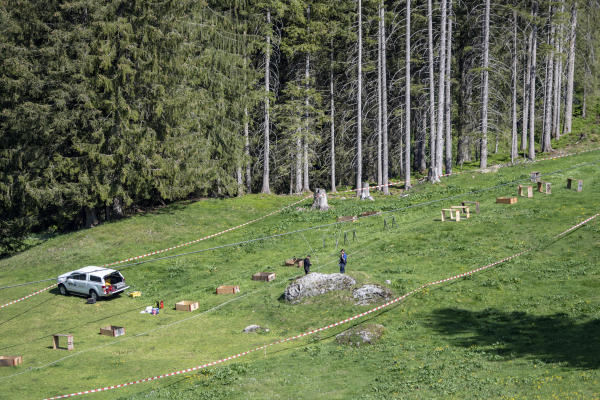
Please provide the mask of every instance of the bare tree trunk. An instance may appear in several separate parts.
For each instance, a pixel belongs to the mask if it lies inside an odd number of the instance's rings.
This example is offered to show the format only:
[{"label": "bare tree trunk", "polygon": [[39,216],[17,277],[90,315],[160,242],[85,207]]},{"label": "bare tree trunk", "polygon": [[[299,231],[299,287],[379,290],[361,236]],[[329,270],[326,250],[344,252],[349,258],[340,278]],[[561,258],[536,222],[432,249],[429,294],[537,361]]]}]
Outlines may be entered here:
[{"label": "bare tree trunk", "polygon": [[437,176],[442,176],[443,154],[444,122],[445,100],[445,93],[444,95],[446,84],[445,79],[446,67],[446,39],[447,17],[447,0],[441,0],[440,42],[439,53],[439,70],[438,93],[438,110],[436,142],[436,162]]},{"label": "bare tree trunk", "polygon": [[336,192],[335,153],[335,117],[334,93],[333,54],[333,38],[331,41],[330,68],[330,111],[331,109],[330,118],[330,126],[331,156],[331,191]]},{"label": "bare tree trunk", "polygon": [[451,81],[452,47],[452,30],[453,26],[452,15],[452,0],[448,0],[447,35],[446,65],[445,94],[445,121],[446,125],[445,130],[445,173],[449,175],[452,173],[452,140],[451,117]]},{"label": "bare tree trunk", "polygon": [[[267,44],[265,54],[265,90],[264,113],[264,152],[263,175],[262,193],[270,194],[270,187],[269,182],[270,178],[269,163],[270,151],[269,147],[270,141],[269,137],[270,121],[270,101],[269,97],[270,91],[270,63],[271,41],[271,37],[269,32],[266,36]],[[267,10],[267,28],[270,33],[271,26],[271,15],[270,10]]]},{"label": "bare tree trunk", "polygon": [[382,35],[383,9],[383,0],[379,2],[378,17],[378,47],[377,70],[377,99],[378,107],[377,130],[377,190],[382,191],[382,112],[383,108],[382,99]]},{"label": "bare tree trunk", "polygon": [[430,161],[429,178],[431,182],[439,182],[439,177],[437,172],[436,157],[436,145],[437,141],[436,136],[435,105],[435,92],[433,51],[434,53],[433,44],[433,31],[432,0],[428,0],[428,48],[429,70],[429,94],[430,102],[429,106],[430,120]]},{"label": "bare tree trunk", "polygon": [[550,11],[550,21],[551,27],[549,35],[549,45],[550,53],[548,56],[547,75],[546,90],[545,113],[543,133],[544,140],[543,141],[542,152],[548,152],[552,151],[551,142],[551,136],[553,104],[554,68],[554,46],[555,26],[552,20],[552,11]]},{"label": "bare tree trunk", "polygon": [[[309,103],[309,99],[308,95],[310,76],[310,56],[307,52],[306,56],[305,71],[305,80],[306,90],[305,105],[306,109],[305,120],[304,148],[304,155],[303,159],[304,165],[304,172],[303,191],[310,191],[309,184],[309,172],[308,149],[309,127],[309,117],[308,113]],[[308,8],[308,12],[311,10]]]},{"label": "bare tree trunk", "polygon": [[297,193],[302,193],[302,158],[303,156],[302,139],[299,131],[297,131],[296,146],[296,168],[295,191]]},{"label": "bare tree trunk", "polygon": [[[552,127],[552,135],[555,139],[559,139],[560,135],[560,110],[562,86],[562,45],[563,25],[561,21],[557,31],[556,44],[554,80],[554,99],[553,106],[554,104]],[[561,15],[564,11],[564,2],[561,0]]]},{"label": "bare tree trunk", "polygon": [[524,155],[528,148],[528,138],[529,116],[529,99],[531,88],[531,70],[533,35],[533,31],[531,31],[528,38],[527,51],[527,64],[525,69],[523,99],[523,112],[522,135],[521,148]]},{"label": "bare tree trunk", "polygon": [[249,146],[250,148],[249,139],[249,122],[248,109],[246,105],[244,108],[244,138],[245,142],[244,151],[246,159],[246,192],[251,194],[251,168],[250,155]]},{"label": "bare tree trunk", "polygon": [[489,66],[489,33],[490,11],[490,0],[486,0],[485,7],[484,38],[483,73],[483,83],[482,116],[482,132],[480,154],[480,168],[487,168],[487,143],[488,121],[488,109],[489,87],[489,74],[488,70]]},{"label": "bare tree trunk", "polygon": [[512,72],[512,119],[511,142],[511,163],[514,163],[518,156],[517,139],[517,59],[518,55],[517,38],[517,13],[515,9],[513,9],[513,49]]},{"label": "bare tree trunk", "polygon": [[[535,144],[534,140],[535,134],[535,92],[536,70],[537,34],[538,25],[534,22],[532,30],[531,66],[530,79],[530,90],[529,99],[530,103],[529,112],[529,148],[528,157],[531,161],[535,159]],[[532,14],[534,21],[537,16],[538,4],[536,0],[534,0],[532,7]]]},{"label": "bare tree trunk", "polygon": [[[406,27],[405,60],[405,127],[404,140],[404,167],[405,189],[409,189],[411,186],[410,149],[411,109],[411,80],[410,71],[411,65],[410,61],[411,49],[411,0],[406,0]],[[426,140],[423,137],[423,142]]]},{"label": "bare tree trunk", "polygon": [[304,158],[303,156],[304,162],[304,176],[303,187],[303,191],[307,192],[310,191],[309,182],[309,169],[308,156],[309,158],[308,145],[306,138],[303,145]]},{"label": "bare tree trunk", "polygon": [[388,115],[387,92],[387,58],[386,51],[387,43],[385,27],[385,13],[384,2],[382,0],[381,5],[381,16],[382,56],[382,105],[383,103],[382,112],[382,123],[383,127],[382,136],[383,147],[382,162],[382,175],[383,193],[388,196],[389,192],[389,154],[388,131]]},{"label": "bare tree trunk", "polygon": [[360,197],[362,185],[362,0],[358,0],[358,60],[357,83],[357,162],[356,181],[357,197]]},{"label": "bare tree trunk", "polygon": [[577,1],[574,1],[571,7],[570,34],[569,52],[567,72],[567,88],[566,97],[565,114],[563,131],[563,135],[571,133],[572,125],[573,97],[574,75],[575,53],[576,32],[577,16]]}]

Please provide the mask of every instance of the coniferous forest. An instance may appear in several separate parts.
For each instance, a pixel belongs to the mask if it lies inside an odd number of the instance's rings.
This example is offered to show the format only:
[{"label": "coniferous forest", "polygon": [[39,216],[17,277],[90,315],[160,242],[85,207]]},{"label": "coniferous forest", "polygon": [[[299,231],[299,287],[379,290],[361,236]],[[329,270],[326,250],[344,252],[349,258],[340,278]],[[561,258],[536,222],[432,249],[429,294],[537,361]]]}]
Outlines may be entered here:
[{"label": "coniferous forest", "polygon": [[200,196],[235,196],[250,193],[296,193],[322,188],[333,191],[340,186],[359,188],[366,183],[381,185],[385,194],[390,181],[403,180],[408,188],[417,176],[427,176],[432,183],[466,163],[486,168],[494,154],[503,153],[513,162],[551,152],[556,139],[571,133],[574,117],[600,116],[598,89],[599,5],[597,0],[437,0],[156,0],[69,0],[4,0],[0,5],[0,253],[4,256],[20,249],[30,232],[73,230],[123,216],[128,210]]}]

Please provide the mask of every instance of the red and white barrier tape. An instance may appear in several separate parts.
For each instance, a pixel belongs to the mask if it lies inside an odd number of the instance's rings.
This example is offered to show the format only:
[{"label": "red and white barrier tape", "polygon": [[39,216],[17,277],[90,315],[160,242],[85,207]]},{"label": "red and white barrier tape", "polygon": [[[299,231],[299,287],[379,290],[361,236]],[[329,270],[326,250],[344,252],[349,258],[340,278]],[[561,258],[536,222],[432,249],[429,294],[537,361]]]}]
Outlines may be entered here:
[{"label": "red and white barrier tape", "polygon": [[[283,339],[239,353],[211,362],[201,365],[164,374],[133,381],[121,384],[66,394],[47,398],[43,400],[53,400],[106,391],[169,377],[203,369],[245,356],[251,353],[266,349],[272,346],[294,340],[320,332],[349,322],[365,316],[397,303],[416,293],[428,287],[437,285],[448,282],[474,274],[493,267],[513,259],[534,250],[534,248],[529,248],[513,255],[494,262],[470,271],[439,280],[427,283],[403,295],[381,305],[366,311],[326,326]],[[565,231],[555,236],[556,239],[598,217],[599,213],[577,224]]]},{"label": "red and white barrier tape", "polygon": [[56,284],[53,284],[53,285],[37,291],[21,298],[14,300],[2,305],[0,305],[0,309],[19,302],[29,298],[33,296],[48,290],[56,286]]}]

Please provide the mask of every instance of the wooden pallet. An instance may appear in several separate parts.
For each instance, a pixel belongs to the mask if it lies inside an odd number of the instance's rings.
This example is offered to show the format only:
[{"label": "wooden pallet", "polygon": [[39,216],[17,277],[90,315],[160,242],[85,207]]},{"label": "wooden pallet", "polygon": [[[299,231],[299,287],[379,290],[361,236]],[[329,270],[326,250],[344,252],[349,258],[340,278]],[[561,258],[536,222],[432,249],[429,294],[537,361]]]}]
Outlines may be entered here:
[{"label": "wooden pallet", "polygon": [[500,197],[496,199],[496,203],[509,204],[513,204],[517,203],[517,198],[515,197]]},{"label": "wooden pallet", "polygon": [[221,285],[223,286],[219,286],[216,290],[216,294],[234,294],[239,292],[240,291],[239,286],[235,285]]},{"label": "wooden pallet", "polygon": [[260,281],[264,281],[268,282],[273,280],[276,278],[276,274],[271,272],[260,272],[252,275],[252,280]]}]

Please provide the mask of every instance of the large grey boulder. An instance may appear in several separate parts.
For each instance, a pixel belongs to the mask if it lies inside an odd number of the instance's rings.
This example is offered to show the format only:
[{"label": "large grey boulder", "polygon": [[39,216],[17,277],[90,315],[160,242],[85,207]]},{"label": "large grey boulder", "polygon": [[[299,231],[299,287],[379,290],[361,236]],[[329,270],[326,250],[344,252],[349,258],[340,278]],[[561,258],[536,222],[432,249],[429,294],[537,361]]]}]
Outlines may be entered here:
[{"label": "large grey boulder", "polygon": [[318,296],[334,290],[341,290],[348,289],[357,283],[356,281],[348,275],[336,273],[331,274],[311,273],[309,274],[297,279],[293,282],[285,289],[284,296],[285,300],[294,304],[299,303],[303,298]]},{"label": "large grey boulder", "polygon": [[359,347],[364,344],[372,344],[382,337],[385,328],[379,324],[367,324],[352,328],[337,335],[335,340],[340,344],[341,344]]},{"label": "large grey boulder", "polygon": [[358,288],[353,291],[353,296],[356,305],[367,305],[384,301],[386,301],[392,298],[392,294],[387,288],[376,285],[371,284],[367,284]]}]

